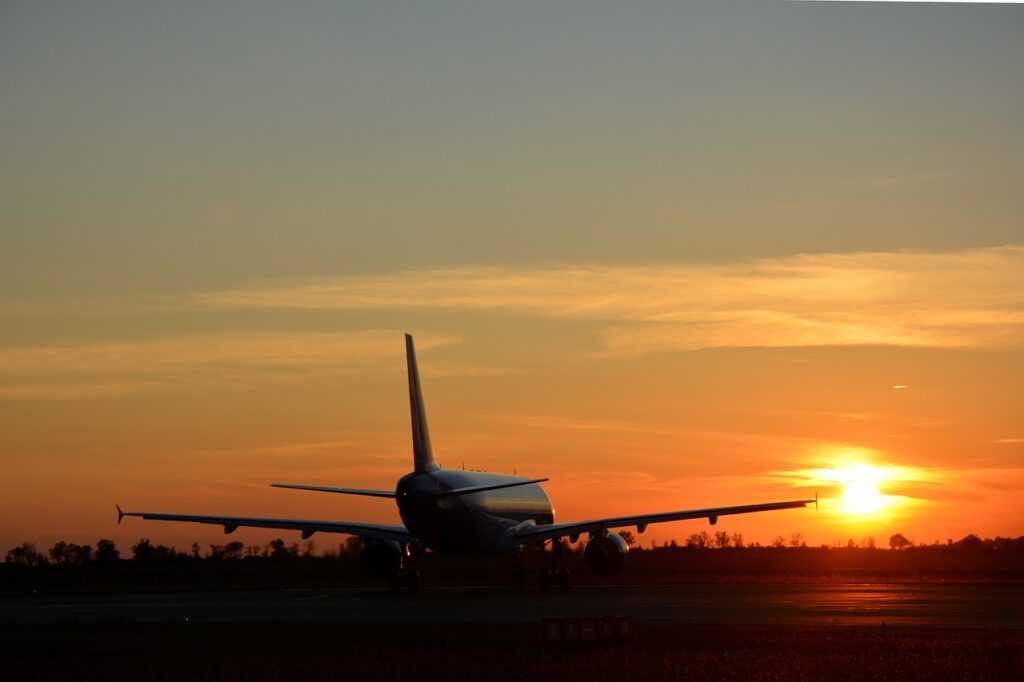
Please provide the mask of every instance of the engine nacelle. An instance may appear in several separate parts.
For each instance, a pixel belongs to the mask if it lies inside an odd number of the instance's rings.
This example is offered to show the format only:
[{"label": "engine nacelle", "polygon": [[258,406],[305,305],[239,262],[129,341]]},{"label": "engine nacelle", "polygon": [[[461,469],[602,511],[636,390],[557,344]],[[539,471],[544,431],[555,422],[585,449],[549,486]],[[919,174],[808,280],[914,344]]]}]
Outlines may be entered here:
[{"label": "engine nacelle", "polygon": [[613,532],[609,532],[605,535],[596,536],[589,540],[585,546],[583,558],[586,565],[591,572],[599,576],[610,576],[619,572],[623,569],[628,551],[628,545],[622,537]]},{"label": "engine nacelle", "polygon": [[398,575],[402,568],[403,548],[399,543],[390,541],[366,540],[359,558],[361,567],[372,577],[386,580]]}]

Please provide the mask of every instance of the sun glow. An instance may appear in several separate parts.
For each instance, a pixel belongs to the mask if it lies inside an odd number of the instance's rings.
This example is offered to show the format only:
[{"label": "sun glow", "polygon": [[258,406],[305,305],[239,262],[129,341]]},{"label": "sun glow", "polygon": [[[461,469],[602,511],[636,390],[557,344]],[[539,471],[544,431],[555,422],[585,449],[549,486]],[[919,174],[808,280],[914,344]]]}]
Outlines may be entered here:
[{"label": "sun glow", "polygon": [[910,468],[892,465],[877,466],[857,460],[847,460],[840,458],[840,463],[830,468],[819,468],[801,471],[806,478],[805,484],[841,487],[841,503],[837,508],[847,515],[860,516],[876,515],[885,509],[899,497],[883,492],[887,484],[891,485],[898,480],[913,480],[923,478],[922,472],[913,472]]},{"label": "sun glow", "polygon": [[855,514],[873,514],[881,510],[885,505],[885,499],[880,493],[877,484],[886,478],[885,470],[860,462],[855,462],[843,468],[831,470],[832,476],[824,476],[844,485],[842,496],[844,512]]},{"label": "sun glow", "polygon": [[874,513],[880,510],[884,505],[884,501],[877,488],[873,483],[866,481],[852,481],[845,486],[843,493],[844,509],[847,513],[861,514]]}]

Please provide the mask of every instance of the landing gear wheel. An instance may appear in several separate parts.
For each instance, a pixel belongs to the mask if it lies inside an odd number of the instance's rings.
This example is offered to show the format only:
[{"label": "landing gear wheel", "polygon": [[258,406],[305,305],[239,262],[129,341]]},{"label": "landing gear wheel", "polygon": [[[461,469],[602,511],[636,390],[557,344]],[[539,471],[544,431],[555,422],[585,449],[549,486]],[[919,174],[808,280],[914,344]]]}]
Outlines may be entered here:
[{"label": "landing gear wheel", "polygon": [[570,582],[570,571],[566,568],[561,568],[556,571],[556,581],[560,592],[566,592],[569,590]]},{"label": "landing gear wheel", "polygon": [[540,588],[542,592],[549,592],[550,590],[552,579],[552,571],[549,569],[543,569],[540,574]]}]

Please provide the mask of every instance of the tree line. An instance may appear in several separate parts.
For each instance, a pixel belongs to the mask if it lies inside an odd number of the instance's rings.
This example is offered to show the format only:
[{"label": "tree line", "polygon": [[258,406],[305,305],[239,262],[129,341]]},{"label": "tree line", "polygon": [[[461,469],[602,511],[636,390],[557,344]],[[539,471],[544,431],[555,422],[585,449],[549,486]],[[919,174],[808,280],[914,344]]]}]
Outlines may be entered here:
[{"label": "tree line", "polygon": [[[760,548],[807,548],[808,546],[801,533],[793,533],[788,536],[779,535],[775,537],[766,545],[756,542],[745,543],[742,533],[737,533],[700,531],[687,537],[682,545],[673,540],[665,541],[660,546],[652,541],[649,549],[686,547],[691,549]],[[959,540],[948,539],[943,543],[936,539],[931,543],[916,543],[901,533],[895,533],[888,538],[888,545],[890,550],[899,550],[943,547],[964,550],[1024,551],[1024,536],[1015,538],[996,537],[983,539],[973,533]],[[869,536],[858,540],[852,538],[832,544],[821,544],[816,547],[820,549],[875,549],[880,547],[874,536]],[[627,531],[620,533],[631,547],[645,549],[636,543],[635,535]]]},{"label": "tree line", "polygon": [[147,538],[142,538],[130,547],[130,556],[123,557],[113,540],[101,539],[94,545],[80,545],[59,540],[48,550],[40,550],[35,543],[26,542],[7,550],[4,563],[34,566],[62,565],[109,564],[118,562],[124,559],[145,563],[206,561],[211,562],[251,559],[263,559],[278,560],[320,558],[335,558],[356,552],[362,547],[358,538],[351,537],[335,550],[329,549],[318,554],[314,542],[288,543],[279,538],[264,544],[251,544],[235,541],[224,544],[210,544],[205,552],[198,543],[193,543],[189,550],[185,551],[163,544],[155,544]]},{"label": "tree line", "polygon": [[[279,538],[264,544],[246,544],[239,541],[208,545],[205,550],[196,542],[186,552],[173,546],[152,543],[147,537],[130,546],[129,556],[123,557],[113,540],[101,539],[94,545],[82,545],[60,541],[47,550],[38,550],[36,543],[26,542],[7,550],[4,561],[8,564],[35,566],[80,566],[88,564],[110,564],[125,560],[147,563],[174,563],[256,560],[335,559],[357,556],[362,547],[361,539],[350,536],[338,546],[319,551],[312,541],[287,543]],[[632,548],[643,551],[683,548],[690,550],[754,549],[787,549],[808,547],[801,533],[792,533],[789,537],[777,536],[766,546],[758,542],[746,543],[740,533],[702,531],[689,535],[681,546],[674,539],[659,545],[653,542],[650,547],[641,547],[631,532],[622,530],[621,535]],[[981,538],[973,534],[956,541],[949,537],[945,543],[915,543],[899,532],[888,539],[889,551],[935,550],[1015,552],[1024,554],[1024,536],[1013,538]],[[878,549],[875,537],[868,537],[856,542],[853,538],[831,545],[821,545],[818,549]]]}]

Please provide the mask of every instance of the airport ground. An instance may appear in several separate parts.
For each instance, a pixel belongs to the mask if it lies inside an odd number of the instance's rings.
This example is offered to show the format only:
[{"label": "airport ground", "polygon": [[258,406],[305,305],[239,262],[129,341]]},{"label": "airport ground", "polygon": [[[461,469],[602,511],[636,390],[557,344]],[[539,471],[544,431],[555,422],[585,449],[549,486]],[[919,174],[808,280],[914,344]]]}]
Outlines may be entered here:
[{"label": "airport ground", "polygon": [[[324,559],[138,562],[48,566],[0,565],[0,680],[292,680],[315,679],[575,680],[772,679],[921,679],[1024,680],[1024,565],[1020,553],[928,549],[912,553],[864,549],[778,549],[694,551],[682,548],[631,553],[628,570],[612,579],[594,579],[571,554],[574,584],[569,593],[540,593],[536,578],[540,563],[531,566],[531,585],[523,591],[508,588],[508,563],[426,557],[420,594],[393,594],[361,573],[355,558]],[[545,643],[542,620],[632,616],[636,637],[630,641]]]},{"label": "airport ground", "polygon": [[[381,588],[322,588],[27,595],[0,597],[0,650],[7,680],[343,679],[480,679],[563,680],[776,679],[1021,679],[1024,672],[1024,584],[964,582],[848,584],[763,582],[724,584],[578,586],[566,594],[492,587],[435,587],[416,594],[389,595]],[[585,618],[606,615],[632,615],[636,637],[630,640],[546,643],[541,623],[544,618]]]},{"label": "airport ground", "polygon": [[552,680],[565,681],[694,680],[1019,680],[1024,669],[1024,643],[1020,630],[1007,629],[870,626],[750,625],[639,623],[635,640],[568,644],[544,644],[535,624],[401,624],[281,623],[264,623],[1,627],[0,640],[5,679],[16,680],[447,680]]}]

